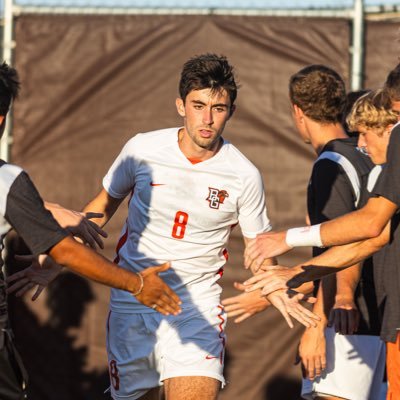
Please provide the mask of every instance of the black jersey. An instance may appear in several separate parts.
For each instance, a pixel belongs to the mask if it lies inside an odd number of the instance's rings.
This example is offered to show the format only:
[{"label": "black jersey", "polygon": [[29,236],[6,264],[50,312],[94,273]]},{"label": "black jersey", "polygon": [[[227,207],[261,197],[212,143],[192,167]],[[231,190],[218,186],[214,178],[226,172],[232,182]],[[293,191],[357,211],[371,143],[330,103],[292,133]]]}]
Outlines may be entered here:
[{"label": "black jersey", "polygon": [[[331,140],[325,145],[314,164],[308,188],[308,211],[311,225],[322,223],[353,211],[361,206],[363,190],[367,185],[369,172],[374,165],[369,158],[357,149],[357,138]],[[368,259],[364,263],[360,280],[355,293],[355,301],[360,313],[360,323],[356,334],[379,335],[380,327],[373,277],[372,259]],[[313,248],[313,256],[316,256],[327,250],[323,248]]]},{"label": "black jersey", "polygon": [[[400,326],[400,218],[399,209],[391,220],[391,230],[389,243],[378,253],[374,259],[375,280],[378,302],[383,311],[383,315],[381,335],[382,340],[386,341],[395,342]],[[400,208],[400,124],[397,124],[392,131],[387,152],[387,162],[373,190],[373,195],[384,197],[398,205]]]},{"label": "black jersey", "polygon": [[[5,235],[13,227],[26,243],[34,255],[38,255],[46,252],[67,235],[54,219],[51,213],[45,209],[42,199],[27,174],[20,168],[0,160],[0,252],[3,248]],[[3,265],[3,261],[0,254],[0,325],[6,321],[7,317],[7,311],[5,285],[2,269]]]}]

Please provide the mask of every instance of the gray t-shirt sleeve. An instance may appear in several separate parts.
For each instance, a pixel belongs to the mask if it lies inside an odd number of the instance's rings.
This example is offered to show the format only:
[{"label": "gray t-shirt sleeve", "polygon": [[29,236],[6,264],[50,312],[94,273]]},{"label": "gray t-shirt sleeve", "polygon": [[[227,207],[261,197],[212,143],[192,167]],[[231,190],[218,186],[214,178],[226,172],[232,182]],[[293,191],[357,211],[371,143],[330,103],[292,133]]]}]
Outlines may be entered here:
[{"label": "gray t-shirt sleeve", "polygon": [[374,188],[372,193],[376,196],[382,196],[394,203],[400,207],[400,125],[398,124],[392,131],[387,152],[387,163]]},{"label": "gray t-shirt sleeve", "polygon": [[21,172],[11,185],[7,196],[5,213],[4,217],[23,239],[33,254],[38,255],[46,252],[68,235],[66,231],[60,227],[49,211],[44,207],[44,203],[35,187],[29,177],[25,172]]}]

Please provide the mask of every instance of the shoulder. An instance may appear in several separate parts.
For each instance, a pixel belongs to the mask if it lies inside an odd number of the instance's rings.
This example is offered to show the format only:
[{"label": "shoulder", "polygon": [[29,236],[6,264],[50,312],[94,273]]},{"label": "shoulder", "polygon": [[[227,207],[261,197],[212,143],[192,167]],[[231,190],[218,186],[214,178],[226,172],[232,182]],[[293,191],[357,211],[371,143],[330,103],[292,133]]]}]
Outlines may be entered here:
[{"label": "shoulder", "polygon": [[23,169],[15,165],[10,164],[6,163],[3,161],[1,161],[0,166],[0,184],[3,192],[6,187],[10,187],[15,180],[23,171]]},{"label": "shoulder", "polygon": [[400,134],[400,122],[397,123],[397,125],[396,123],[392,129],[392,133],[395,133]]},{"label": "shoulder", "polygon": [[398,144],[400,141],[400,122],[399,122],[392,128],[389,144],[390,145],[394,146],[392,145],[394,144],[398,145]]},{"label": "shoulder", "polygon": [[229,163],[230,168],[239,176],[245,177],[250,176],[259,176],[260,173],[256,166],[235,146],[230,142],[225,140],[224,145],[226,148],[226,155],[224,158],[227,163]]},{"label": "shoulder", "polygon": [[357,138],[353,137],[352,138],[332,140],[326,145],[316,161],[316,164],[322,160],[328,160],[341,166],[345,172],[349,173],[349,169],[355,169],[356,173],[361,176],[368,175],[373,166],[373,164],[369,157],[360,151],[357,145]]}]

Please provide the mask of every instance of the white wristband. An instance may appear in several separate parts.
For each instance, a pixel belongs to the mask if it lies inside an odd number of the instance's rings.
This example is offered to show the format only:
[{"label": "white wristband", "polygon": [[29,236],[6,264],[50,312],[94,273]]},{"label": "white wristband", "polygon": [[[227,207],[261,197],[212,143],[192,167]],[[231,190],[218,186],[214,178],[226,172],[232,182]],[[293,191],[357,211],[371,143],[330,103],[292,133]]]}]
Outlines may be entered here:
[{"label": "white wristband", "polygon": [[323,247],[323,245],[320,234],[320,228],[321,224],[317,224],[319,225],[315,225],[298,228],[293,228],[288,230],[286,234],[286,242],[288,246],[293,247],[301,247],[308,246],[319,247]]}]

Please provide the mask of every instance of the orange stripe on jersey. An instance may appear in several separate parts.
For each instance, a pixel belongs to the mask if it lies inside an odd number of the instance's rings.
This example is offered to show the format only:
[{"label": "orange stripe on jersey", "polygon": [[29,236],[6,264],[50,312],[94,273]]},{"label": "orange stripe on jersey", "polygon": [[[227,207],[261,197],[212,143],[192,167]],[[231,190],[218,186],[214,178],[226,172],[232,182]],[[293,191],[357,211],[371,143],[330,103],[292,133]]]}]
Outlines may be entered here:
[{"label": "orange stripe on jersey", "polygon": [[229,258],[229,254],[226,248],[223,250],[223,255],[225,258],[227,262]]},{"label": "orange stripe on jersey", "polygon": [[120,250],[126,242],[128,237],[128,227],[126,227],[125,233],[121,236],[117,244],[116,249],[116,256],[113,262],[116,264],[118,264],[120,260],[119,253]]},{"label": "orange stripe on jersey", "polygon": [[[116,249],[115,250],[116,255],[114,259],[114,264],[118,264],[119,262],[119,252],[124,244],[125,244],[128,238],[128,218],[125,222],[126,228],[125,233],[119,238]],[[128,202],[128,208],[129,206],[130,201],[131,202],[135,188],[133,188],[130,196]]]},{"label": "orange stripe on jersey", "polygon": [[[128,222],[127,219],[125,223],[126,225],[126,229],[123,235],[118,240],[115,252],[116,252],[116,256],[114,260],[112,261],[116,264],[118,264],[120,260],[119,253],[120,250],[126,242],[128,237]],[[134,189],[132,189],[130,197],[128,201],[128,207],[134,193]]]},{"label": "orange stripe on jersey", "polygon": [[220,277],[222,277],[224,272],[224,268],[222,267],[217,271],[216,275],[220,275]]},{"label": "orange stripe on jersey", "polygon": [[196,164],[202,162],[202,161],[201,159],[191,158],[187,157],[187,158],[192,164]]}]

